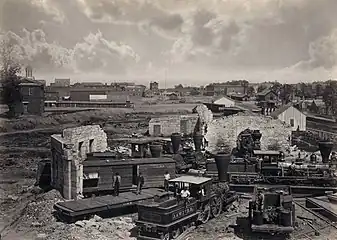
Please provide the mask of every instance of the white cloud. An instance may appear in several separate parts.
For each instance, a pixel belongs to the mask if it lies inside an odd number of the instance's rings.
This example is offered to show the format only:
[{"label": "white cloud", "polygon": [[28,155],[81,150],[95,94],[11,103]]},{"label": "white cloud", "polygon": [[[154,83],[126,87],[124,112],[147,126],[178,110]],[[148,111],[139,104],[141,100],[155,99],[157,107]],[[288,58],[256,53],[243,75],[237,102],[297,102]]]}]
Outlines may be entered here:
[{"label": "white cloud", "polygon": [[[337,65],[336,58],[336,42],[337,16],[335,12],[337,0],[310,1],[306,0],[147,0],[78,0],[69,2],[65,0],[10,0],[5,9],[3,28],[16,34],[27,59],[44,69],[58,70],[63,69],[80,72],[105,72],[109,74],[138,73],[152,64],[151,72],[165,68],[169,63],[171,75],[193,75],[195,69],[215,78],[245,75],[249,73],[257,78],[289,78],[291,74],[300,78],[310,78],[308,74],[325,77],[332,74]],[[22,31],[22,26],[26,28],[29,33]],[[20,13],[20,18],[16,17]]]}]

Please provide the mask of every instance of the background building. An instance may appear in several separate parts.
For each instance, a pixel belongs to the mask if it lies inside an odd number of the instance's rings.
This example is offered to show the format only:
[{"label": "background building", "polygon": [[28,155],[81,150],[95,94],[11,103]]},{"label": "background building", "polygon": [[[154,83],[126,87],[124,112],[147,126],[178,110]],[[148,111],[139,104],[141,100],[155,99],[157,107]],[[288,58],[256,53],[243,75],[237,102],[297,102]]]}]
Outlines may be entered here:
[{"label": "background building", "polygon": [[306,115],[300,111],[290,104],[281,107],[270,114],[273,118],[278,119],[287,124],[291,126],[293,132],[294,131],[298,130],[302,131],[306,131]]},{"label": "background building", "polygon": [[20,90],[22,97],[23,109],[23,113],[26,114],[42,115],[44,111],[44,103],[45,99],[44,92],[44,85],[39,82],[32,80],[27,79],[23,79],[21,83],[19,84]]}]

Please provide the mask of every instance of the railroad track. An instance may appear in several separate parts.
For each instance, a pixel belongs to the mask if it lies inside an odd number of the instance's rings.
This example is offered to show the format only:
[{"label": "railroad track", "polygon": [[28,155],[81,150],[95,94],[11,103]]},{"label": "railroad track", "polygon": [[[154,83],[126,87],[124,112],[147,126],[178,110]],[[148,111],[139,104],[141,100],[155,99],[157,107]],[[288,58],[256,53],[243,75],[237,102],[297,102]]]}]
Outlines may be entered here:
[{"label": "railroad track", "polygon": [[[315,221],[316,225],[315,227],[312,222],[311,224],[310,221],[311,219],[307,219],[304,217],[298,217],[298,218],[303,220],[303,222],[309,225],[310,229],[305,231],[301,231],[294,236],[296,240],[297,239],[301,237],[305,237],[309,239],[312,239],[309,235],[314,233],[317,237],[318,236],[322,233],[321,232],[329,228],[333,228],[337,230],[337,226],[331,221],[317,213],[310,209],[304,206],[300,203],[296,201],[294,201],[295,205],[300,207],[303,210],[309,213],[324,223],[317,227],[318,223],[316,222]],[[312,219],[312,220],[316,220],[317,219]]]}]

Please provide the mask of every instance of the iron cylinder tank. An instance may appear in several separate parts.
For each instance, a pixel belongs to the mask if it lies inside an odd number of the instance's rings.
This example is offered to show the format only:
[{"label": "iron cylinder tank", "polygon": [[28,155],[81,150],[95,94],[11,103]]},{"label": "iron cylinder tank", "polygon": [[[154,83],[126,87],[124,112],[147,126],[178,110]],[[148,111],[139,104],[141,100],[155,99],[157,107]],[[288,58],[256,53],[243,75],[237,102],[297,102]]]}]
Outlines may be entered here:
[{"label": "iron cylinder tank", "polygon": [[320,141],[319,144],[319,149],[321,153],[322,158],[322,162],[324,163],[328,163],[329,161],[329,157],[332,150],[333,144],[331,141]]},{"label": "iron cylinder tank", "polygon": [[223,153],[217,153],[219,154],[215,155],[215,160],[218,172],[218,177],[220,182],[223,182],[227,180],[228,167],[231,159],[231,154]]},{"label": "iron cylinder tank", "polygon": [[280,212],[279,218],[280,216],[280,221],[281,225],[287,227],[292,226],[292,212],[288,210],[284,209]]},{"label": "iron cylinder tank", "polygon": [[151,154],[153,158],[157,158],[161,156],[162,148],[162,146],[158,144],[154,144],[150,145],[150,148]]},{"label": "iron cylinder tank", "polygon": [[261,211],[253,210],[253,220],[252,218],[253,224],[258,225],[263,225],[263,212]]},{"label": "iron cylinder tank", "polygon": [[195,133],[193,137],[193,139],[195,147],[195,151],[200,152],[201,150],[202,143],[203,139],[203,135],[200,133]]},{"label": "iron cylinder tank", "polygon": [[176,154],[178,153],[180,147],[181,141],[181,134],[179,133],[172,133],[171,138],[173,153]]}]

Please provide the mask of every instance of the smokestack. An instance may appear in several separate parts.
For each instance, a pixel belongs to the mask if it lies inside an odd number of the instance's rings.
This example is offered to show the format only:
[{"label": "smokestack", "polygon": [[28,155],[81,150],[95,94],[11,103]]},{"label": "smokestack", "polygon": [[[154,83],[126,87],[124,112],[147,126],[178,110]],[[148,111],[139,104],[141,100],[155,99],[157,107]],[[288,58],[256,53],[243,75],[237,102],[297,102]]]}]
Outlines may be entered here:
[{"label": "smokestack", "polygon": [[195,133],[193,137],[193,139],[195,147],[195,151],[199,152],[201,151],[201,147],[203,138],[203,135],[200,133]]},{"label": "smokestack", "polygon": [[215,160],[218,172],[218,177],[220,182],[223,182],[227,180],[228,167],[231,159],[231,154],[223,153],[217,153],[219,154],[215,155]]},{"label": "smokestack", "polygon": [[333,144],[331,141],[320,141],[319,144],[319,149],[321,153],[322,158],[322,162],[324,163],[328,163],[329,161],[329,157],[332,150]]},{"label": "smokestack", "polygon": [[177,154],[180,147],[181,141],[181,137],[180,133],[172,133],[171,138],[172,146],[174,155],[175,154]]},{"label": "smokestack", "polygon": [[252,134],[253,140],[256,141],[260,141],[260,140],[262,136],[262,133],[261,135],[260,130],[254,130]]},{"label": "smokestack", "polygon": [[158,144],[154,144],[150,145],[150,148],[151,154],[153,158],[157,158],[161,156],[162,148],[162,146]]}]

